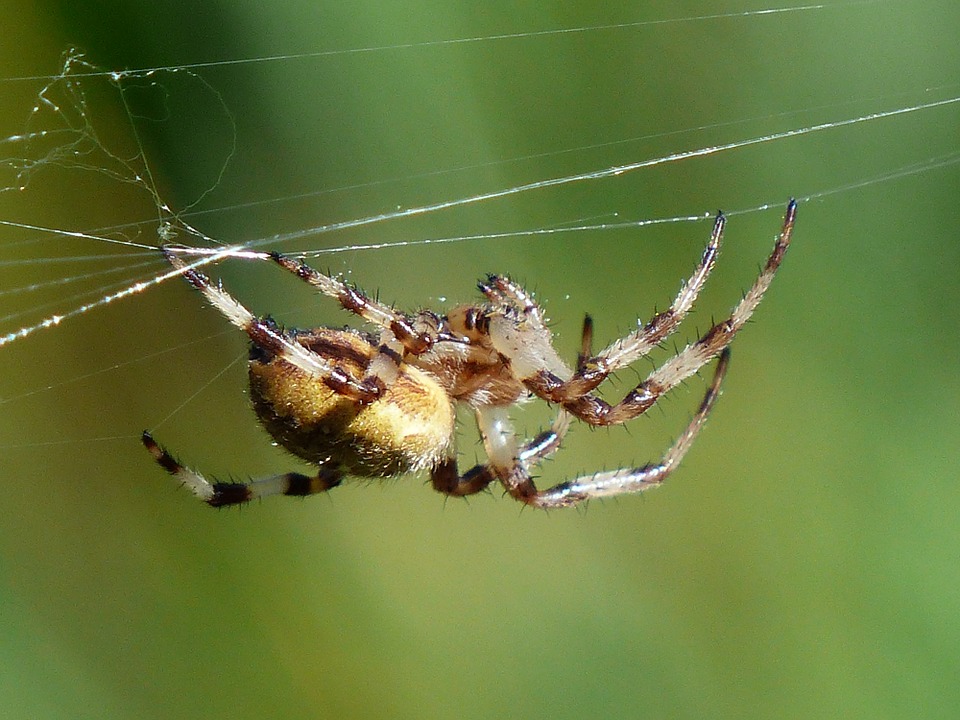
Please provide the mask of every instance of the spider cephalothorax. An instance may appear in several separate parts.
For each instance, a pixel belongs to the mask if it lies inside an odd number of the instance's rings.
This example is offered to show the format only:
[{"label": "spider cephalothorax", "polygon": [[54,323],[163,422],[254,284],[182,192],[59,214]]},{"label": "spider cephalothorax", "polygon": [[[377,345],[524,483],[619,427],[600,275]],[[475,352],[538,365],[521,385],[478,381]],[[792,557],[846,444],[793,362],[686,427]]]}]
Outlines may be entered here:
[{"label": "spider cephalothorax", "polygon": [[[726,219],[719,213],[699,264],[668,309],[595,355],[592,349],[592,321],[584,320],[580,357],[572,368],[558,355],[540,308],[522,288],[505,277],[492,275],[479,285],[486,302],[458,307],[443,315],[427,311],[408,316],[365,296],[355,288],[276,252],[270,258],[376,328],[374,333],[324,328],[282,331],[268,318],[259,318],[182,259],[174,246],[165,249],[167,260],[227,318],[247,333],[251,341],[249,372],[253,406],[268,432],[286,449],[320,469],[314,477],[290,473],[243,483],[212,482],[179,463],[145,432],[142,439],[157,461],[212,506],[234,504],[271,494],[304,495],[331,489],[346,475],[374,478],[428,470],[435,490],[459,497],[479,492],[498,480],[510,495],[525,503],[544,508],[572,505],[591,498],[638,492],[660,484],[676,467],[700,431],[717,397],[729,360],[728,344],[751,316],[774,277],[790,241],[797,205],[791,200],[773,251],[757,278],[730,315],[653,372],[618,403],[608,403],[592,392],[609,376],[647,354],[675,330],[692,305],[715,263]],[[720,358],[707,391],[691,422],[658,463],[586,475],[541,491],[535,486],[530,471],[558,449],[573,417],[594,426],[621,424],[643,413],[663,395],[719,354]],[[474,409],[488,461],[460,475],[454,450],[455,406],[460,402]],[[533,395],[559,407],[553,426],[527,442],[518,441],[509,421],[509,409]]]}]

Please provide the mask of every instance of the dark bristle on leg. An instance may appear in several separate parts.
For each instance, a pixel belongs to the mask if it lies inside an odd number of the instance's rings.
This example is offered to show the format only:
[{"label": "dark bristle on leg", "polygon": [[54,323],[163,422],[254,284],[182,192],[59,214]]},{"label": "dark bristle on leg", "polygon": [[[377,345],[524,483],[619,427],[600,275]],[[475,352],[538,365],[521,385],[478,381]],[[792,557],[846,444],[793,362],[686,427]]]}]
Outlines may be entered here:
[{"label": "dark bristle on leg", "polygon": [[576,371],[581,374],[585,368],[585,361],[593,356],[593,338],[594,326],[592,317],[588,314],[585,314],[583,322],[581,337],[581,348],[578,354]]}]

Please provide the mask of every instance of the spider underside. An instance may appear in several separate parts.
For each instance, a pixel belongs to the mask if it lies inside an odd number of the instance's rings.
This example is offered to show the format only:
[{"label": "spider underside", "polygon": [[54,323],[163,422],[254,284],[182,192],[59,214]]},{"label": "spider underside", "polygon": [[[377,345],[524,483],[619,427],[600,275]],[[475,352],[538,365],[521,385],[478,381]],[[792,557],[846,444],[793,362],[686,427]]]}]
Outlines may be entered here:
[{"label": "spider underside", "polygon": [[[292,472],[242,483],[212,481],[178,462],[144,431],[143,442],[159,464],[211,506],[238,504],[271,494],[309,495],[338,486],[345,475],[376,478],[428,470],[433,488],[450,496],[468,496],[498,481],[512,498],[540,508],[570,506],[590,499],[638,492],[660,485],[685,456],[715,403],[730,359],[728,345],[751,316],[774,277],[791,239],[797,204],[791,200],[773,250],[756,280],[729,315],[654,371],[619,402],[610,404],[592,392],[610,375],[644,357],[674,331],[690,309],[714,266],[725,226],[724,214],[718,214],[701,260],[669,308],[595,355],[592,348],[592,320],[585,317],[580,353],[573,368],[557,354],[540,308],[523,288],[503,276],[491,275],[478,285],[487,302],[460,306],[443,315],[427,311],[407,315],[368,297],[355,288],[291,258],[273,252],[272,261],[337,301],[375,329],[369,333],[346,329],[281,330],[272,320],[255,316],[219,286],[185,262],[172,245],[163,249],[168,260],[213,306],[248,335],[251,341],[249,368],[251,396],[259,420],[281,446],[319,469],[313,477]],[[533,482],[532,471],[559,448],[573,418],[594,426],[619,425],[645,412],[664,394],[719,355],[719,360],[701,403],[685,429],[657,463],[581,476],[541,490]],[[461,474],[456,462],[454,406],[460,402],[473,408],[488,460]],[[509,420],[509,409],[535,395],[559,408],[552,426],[531,440],[519,442]]]}]

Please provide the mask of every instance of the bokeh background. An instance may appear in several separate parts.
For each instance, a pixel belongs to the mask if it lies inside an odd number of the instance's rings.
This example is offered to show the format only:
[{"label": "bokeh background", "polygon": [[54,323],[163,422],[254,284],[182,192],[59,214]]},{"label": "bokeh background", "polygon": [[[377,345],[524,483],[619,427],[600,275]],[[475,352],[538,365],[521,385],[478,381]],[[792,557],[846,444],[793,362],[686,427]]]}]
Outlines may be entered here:
[{"label": "bokeh background", "polygon": [[[649,495],[591,504],[586,511],[524,512],[500,494],[447,503],[416,478],[341,488],[328,497],[264,502],[237,511],[211,512],[172,484],[138,446],[145,427],[188,462],[214,475],[246,477],[302,467],[271,444],[248,410],[244,387],[244,340],[182,283],[168,283],[0,348],[0,701],[8,718],[262,718],[266,717],[529,718],[950,718],[960,706],[960,448],[959,105],[951,105],[405,220],[274,243],[284,252],[699,214],[771,204],[770,210],[731,216],[722,259],[678,345],[726,313],[768,253],[787,199],[847,188],[802,204],[794,245],[755,322],[738,338],[724,396],[704,433],[668,486]],[[126,85],[129,113],[103,78],[83,79],[99,139],[121,160],[133,158],[139,136],[161,197],[209,236],[233,243],[960,95],[960,13],[955,2],[829,2],[815,9],[738,17],[691,19],[772,7],[759,2],[543,4],[241,2],[206,4],[154,2],[34,2],[0,7],[0,138],[22,133],[38,94],[72,45],[103,69],[148,68],[260,58],[162,74]],[[538,292],[570,357],[584,311],[594,315],[601,344],[668,303],[702,249],[710,224],[704,221],[615,230],[477,240],[325,255],[315,261],[404,307],[442,306],[475,298],[474,281],[486,271],[508,272]],[[162,259],[127,248],[2,226],[0,248],[3,334],[162,270]],[[0,219],[155,244],[158,212],[150,195],[117,177],[69,168],[67,160],[31,172],[26,191],[0,193]],[[594,432],[579,427],[541,481],[655,459],[683,426],[704,388],[696,377],[628,429]],[[213,270],[249,306],[292,325],[344,323],[336,308],[270,267],[234,261]],[[82,145],[72,161],[127,172],[92,145]],[[467,417],[460,445],[464,465],[481,453]],[[626,391],[650,365],[642,363],[610,387],[611,398]],[[517,422],[532,433],[550,414],[532,407]],[[883,174],[940,158],[946,162],[881,182]],[[23,143],[7,139],[0,157],[21,158]],[[30,285],[77,276],[73,282],[29,290]],[[555,35],[544,30],[610,27]]]}]

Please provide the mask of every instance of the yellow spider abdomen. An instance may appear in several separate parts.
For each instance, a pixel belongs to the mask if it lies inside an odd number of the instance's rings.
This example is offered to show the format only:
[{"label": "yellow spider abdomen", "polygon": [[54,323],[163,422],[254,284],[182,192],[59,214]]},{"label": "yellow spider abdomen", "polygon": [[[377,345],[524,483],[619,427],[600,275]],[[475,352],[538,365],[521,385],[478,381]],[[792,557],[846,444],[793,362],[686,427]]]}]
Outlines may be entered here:
[{"label": "yellow spider abdomen", "polygon": [[[287,362],[280,356],[263,356],[254,349],[249,366],[251,397],[259,419],[279,444],[303,459],[313,464],[340,466],[350,474],[365,477],[389,476],[432,468],[448,455],[453,438],[455,415],[450,398],[432,375],[402,362],[396,381],[374,402],[363,405],[330,389],[324,382]],[[295,341],[356,377],[362,377],[377,350],[367,339],[354,331],[321,328],[293,334]]]}]

